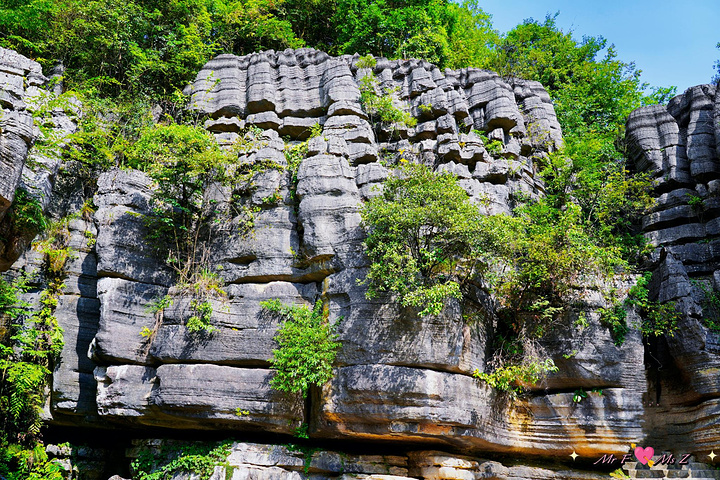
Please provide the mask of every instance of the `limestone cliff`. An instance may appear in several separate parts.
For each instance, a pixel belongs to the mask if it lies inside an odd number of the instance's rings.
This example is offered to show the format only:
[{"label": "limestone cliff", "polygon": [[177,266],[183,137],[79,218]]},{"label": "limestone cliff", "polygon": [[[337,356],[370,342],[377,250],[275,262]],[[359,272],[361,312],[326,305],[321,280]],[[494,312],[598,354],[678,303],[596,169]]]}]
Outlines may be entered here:
[{"label": "limestone cliff", "polygon": [[717,445],[718,399],[720,390],[718,382],[717,369],[720,364],[717,333],[710,330],[703,319],[713,319],[717,313],[712,310],[712,292],[719,291],[718,240],[720,220],[720,98],[715,85],[699,85],[670,100],[667,106],[644,107],[633,112],[627,121],[627,137],[636,169],[649,172],[655,179],[658,203],[643,220],[643,228],[649,241],[656,247],[654,283],[654,293],[660,301],[676,301],[683,313],[683,321],[680,330],[676,335],[651,346],[646,364],[651,373],[648,398],[651,407],[646,410],[649,441],[664,442],[699,451],[710,450]]},{"label": "limestone cliff", "polygon": [[[562,145],[561,131],[549,96],[538,82],[504,78],[478,68],[443,72],[425,61],[379,59],[372,69],[382,89],[394,92],[396,102],[418,119],[416,127],[379,128],[371,123],[360,102],[358,56],[331,57],[312,48],[238,56],[222,55],[207,63],[188,90],[191,110],[206,117],[205,126],[222,145],[231,145],[252,126],[262,131],[258,141],[240,153],[242,162],[286,165],[285,146],[307,138],[313,125],[320,125],[322,134],[309,140],[307,156],[301,161],[295,187],[289,172],[272,169],[258,172],[243,200],[257,209],[253,233],[239,236],[241,218],[227,218],[227,234],[212,239],[211,264],[225,283],[228,301],[216,303],[211,323],[217,330],[202,338],[189,334],[183,320],[183,302],[179,295],[160,323],[150,304],[174,292],[172,274],[145,240],[153,184],[143,172],[117,169],[103,173],[97,183],[94,216],[74,218],[68,226],[74,252],[56,314],[65,332],[65,347],[53,377],[47,418],[52,426],[113,428],[141,433],[152,427],[291,435],[302,422],[308,423],[310,440],[360,446],[381,454],[386,444],[410,453],[338,461],[330,451],[314,467],[315,478],[477,478],[598,478],[591,473],[568,472],[568,467],[539,470],[422,450],[441,449],[473,455],[513,455],[513,459],[569,461],[573,450],[587,461],[608,453],[624,454],[632,443],[650,443],[657,451],[682,449],[699,455],[708,453],[716,441],[718,337],[701,324],[701,303],[690,277],[715,280],[715,192],[720,191],[717,138],[720,109],[713,86],[695,87],[663,107],[648,107],[632,114],[627,126],[638,170],[651,170],[657,179],[658,205],[642,222],[649,239],[658,247],[654,266],[655,293],[662,300],[677,299],[685,312],[683,331],[647,352],[639,332],[631,330],[621,348],[615,345],[606,327],[600,326],[598,309],[607,303],[596,290],[579,291],[574,311],[545,343],[560,369],[523,399],[512,401],[470,376],[485,365],[492,325],[465,322],[452,302],[440,315],[412,319],[389,298],[367,299],[362,281],[368,269],[359,210],[392,172],[386,165],[405,159],[452,172],[484,214],[510,213],[517,198],[544,194],[535,161]],[[343,317],[338,330],[342,344],[334,369],[335,376],[304,405],[271,389],[269,364],[278,322],[261,311],[260,301],[270,299],[309,304],[322,297],[333,320]],[[22,85],[40,85],[44,81],[37,65],[9,51],[0,49],[0,74],[10,79],[0,93],[4,113],[0,149],[0,215],[9,205],[24,170],[27,187],[47,191],[51,209],[62,210],[59,189],[53,187],[57,164],[24,162],[37,133],[23,103],[30,94]],[[277,447],[240,443],[233,451],[234,478],[302,478],[302,461]],[[11,267],[10,276],[22,271],[42,285],[41,255],[28,248]],[[603,390],[579,403],[572,401],[577,388]],[[73,117],[59,112],[56,128],[73,129]],[[689,206],[688,192],[703,198],[701,210]],[[590,325],[582,329],[573,323],[582,313]],[[500,148],[489,148],[488,139],[499,142]],[[218,195],[219,211],[228,202]],[[26,295],[36,301],[37,290]]]}]

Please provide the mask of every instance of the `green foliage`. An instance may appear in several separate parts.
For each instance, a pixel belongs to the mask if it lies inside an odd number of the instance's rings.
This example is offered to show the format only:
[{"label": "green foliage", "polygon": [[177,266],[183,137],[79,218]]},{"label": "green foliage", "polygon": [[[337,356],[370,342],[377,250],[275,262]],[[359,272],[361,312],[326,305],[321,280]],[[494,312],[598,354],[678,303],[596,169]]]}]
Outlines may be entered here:
[{"label": "green foliage", "polygon": [[[460,290],[458,271],[466,258],[470,258],[477,232],[480,216],[477,208],[469,202],[467,194],[457,184],[454,177],[450,173],[436,174],[426,167],[412,164],[401,167],[402,175],[392,176],[384,183],[383,194],[368,201],[363,207],[361,215],[368,234],[365,245],[372,263],[366,281],[368,285],[368,297],[372,298],[383,292],[397,294],[402,305],[421,308],[419,315],[439,314],[447,298],[460,298]],[[468,271],[461,277],[467,277]]]},{"label": "green foliage", "polygon": [[524,332],[532,336],[542,336],[549,317],[555,316],[552,309],[564,308],[566,296],[574,286],[594,275],[603,278],[613,274],[615,268],[623,263],[616,250],[599,246],[582,224],[580,208],[570,202],[563,211],[541,201],[516,208],[515,216],[488,216],[481,220],[481,243],[486,254],[498,259],[489,273],[489,278],[499,299],[501,310],[516,333]]},{"label": "green foliage", "polygon": [[573,402],[578,403],[582,402],[588,395],[586,391],[582,388],[575,390],[573,396]]},{"label": "green foliage", "polygon": [[[565,143],[564,149],[551,155],[547,163],[541,162],[542,174],[547,186],[548,203],[562,210],[569,201],[580,205],[585,229],[604,246],[620,248],[624,259],[635,260],[643,253],[646,244],[633,225],[638,216],[651,204],[651,179],[646,175],[629,173],[625,168],[622,139],[627,115],[640,105],[664,100],[673,93],[673,89],[657,89],[651,97],[644,97],[643,90],[648,85],[640,83],[639,72],[633,64],[617,60],[615,50],[601,37],[584,37],[581,43],[572,38],[572,32],[564,32],[557,27],[554,17],[548,16],[543,23],[530,19],[507,33],[498,46],[498,55],[489,66],[504,74],[540,81],[547,89],[553,101],[563,132]],[[548,132],[534,132],[530,132],[540,139],[548,139]],[[606,51],[604,58],[597,58],[602,51]]]},{"label": "green foliage", "polygon": [[65,471],[62,465],[56,460],[49,460],[42,443],[38,442],[28,448],[17,444],[11,444],[4,441],[0,443],[0,477],[10,480],[66,480]]},{"label": "green foliage", "polygon": [[652,276],[652,272],[646,272],[640,277],[635,285],[628,292],[627,304],[635,307],[639,312],[642,318],[640,329],[644,336],[659,336],[664,335],[673,336],[674,332],[678,329],[677,323],[680,318],[680,314],[676,309],[676,302],[660,303],[649,299],[649,294],[648,285]]},{"label": "green foliage", "polygon": [[211,333],[217,329],[210,324],[210,321],[213,310],[212,304],[207,300],[203,301],[195,300],[191,300],[191,307],[193,314],[187,321],[186,325],[188,330],[193,333],[203,332],[206,333]]},{"label": "green foliage", "polygon": [[310,129],[310,138],[318,137],[322,135],[323,127],[322,125],[316,122],[313,125]]},{"label": "green foliage", "polygon": [[[0,276],[0,319],[7,319],[13,321],[26,311],[27,305],[21,301],[19,295],[27,290],[26,279],[22,276],[12,281],[8,281]],[[0,338],[4,337],[4,330]]]},{"label": "green foliage", "polygon": [[627,297],[623,303],[613,301],[611,307],[600,309],[601,317],[601,323],[609,327],[616,345],[622,345],[629,327],[626,320],[627,314],[626,307],[634,307],[641,317],[640,325],[635,325],[645,337],[655,337],[664,335],[673,336],[674,332],[678,330],[677,324],[680,319],[680,314],[677,310],[675,302],[660,303],[649,299],[649,292],[648,285],[652,276],[652,272],[645,272],[637,281],[635,285],[629,289]]},{"label": "green foliage", "polygon": [[496,354],[493,373],[481,372],[481,377],[503,389],[526,370],[537,373],[536,365],[545,365],[537,343],[552,327],[566,307],[568,297],[574,287],[596,275],[602,279],[611,276],[617,267],[625,265],[618,250],[600,245],[586,230],[579,206],[569,202],[564,209],[555,208],[542,200],[517,207],[514,215],[480,216],[478,207],[470,203],[468,196],[450,173],[434,173],[425,166],[409,164],[402,167],[400,174],[389,177],[384,184],[383,193],[367,202],[361,213],[368,235],[365,243],[371,264],[366,280],[370,298],[384,292],[396,294],[401,304],[421,309],[419,315],[438,314],[449,298],[460,299],[465,311],[482,310],[466,293],[479,287],[494,294],[499,321],[494,346]]},{"label": "green foliage", "polygon": [[49,69],[57,58],[68,68],[66,80],[73,86],[83,83],[92,83],[103,91],[115,94],[122,90],[168,96],[191,80],[199,69],[212,55],[222,52],[246,53],[267,48],[281,49],[302,46],[302,41],[296,38],[289,23],[275,15],[278,2],[271,0],[168,0],[157,2],[141,0],[31,0],[27,2],[4,0],[0,3],[0,29],[6,33],[0,39],[1,44],[37,58]]},{"label": "green foliage", "polygon": [[701,281],[693,281],[693,285],[700,289],[703,295],[702,303],[703,313],[703,322],[706,327],[710,329],[713,333],[720,334],[720,292],[716,292],[711,286]]},{"label": "green foliage", "polygon": [[411,127],[417,124],[417,120],[408,112],[394,105],[396,101],[394,96],[398,90],[397,88],[380,94],[376,93],[381,89],[373,72],[368,72],[360,81],[361,103],[373,122],[380,122],[391,125],[400,124],[407,127]]},{"label": "green foliage", "polygon": [[687,203],[696,213],[701,213],[704,205],[704,201],[702,197],[689,193],[685,194],[688,198]]},{"label": "green foliage", "polygon": [[485,133],[477,130],[472,130],[481,140],[485,148],[490,155],[494,157],[499,156],[502,152],[504,146],[502,141],[496,139],[490,140]]},{"label": "green foliage", "polygon": [[524,363],[516,365],[506,365],[496,369],[491,373],[480,372],[477,368],[473,373],[473,376],[483,381],[490,386],[499,390],[511,392],[515,396],[523,391],[523,387],[537,384],[540,379],[548,373],[559,371],[558,368],[551,359],[542,360],[536,359],[527,359]]},{"label": "green foliage", "polygon": [[356,63],[356,67],[361,69],[366,68],[373,68],[376,66],[377,62],[372,54],[367,54],[369,55],[362,56],[358,59]]},{"label": "green foliage", "polygon": [[295,429],[293,435],[298,438],[305,439],[309,439],[309,424],[305,422],[302,422],[300,426]]},{"label": "green foliage", "polygon": [[173,304],[173,299],[169,294],[164,296],[156,299],[150,303],[146,309],[150,313],[154,314],[162,311],[167,308]]},{"label": "green foliage", "polygon": [[609,328],[612,337],[616,346],[620,346],[623,344],[628,330],[627,319],[627,312],[623,305],[619,303],[617,303],[608,308],[603,308],[599,309],[601,315],[600,319],[601,323]]},{"label": "green foliage", "polygon": [[[152,126],[144,130],[140,137],[127,153],[126,165],[144,170],[158,184],[153,194],[153,212],[146,220],[149,228],[149,240],[166,256],[167,262],[177,273],[181,284],[195,284],[208,258],[205,244],[214,233],[212,219],[215,213],[214,204],[203,194],[212,185],[218,183],[229,184],[232,176],[237,170],[236,161],[232,153],[221,150],[210,133],[200,127],[175,124]],[[252,216],[252,211],[244,208],[240,216]]]},{"label": "green foliage", "polygon": [[276,299],[260,302],[263,308],[280,315],[284,320],[275,338],[279,348],[273,350],[272,369],[276,371],[271,383],[274,389],[285,392],[302,394],[306,398],[311,386],[322,386],[332,378],[332,366],[340,345],[336,331],[337,324],[330,324],[324,316],[322,302],[318,300],[313,309],[298,305],[286,305]]},{"label": "green foliage", "polygon": [[58,59],[67,67],[65,81],[72,89],[82,85],[93,85],[105,94],[117,95],[122,92],[168,98],[187,84],[205,62],[218,53],[246,54],[271,48],[277,51],[305,46],[320,48],[334,54],[364,52],[391,57],[418,57],[452,68],[486,64],[498,35],[491,27],[490,16],[483,12],[473,0],[458,4],[443,0],[423,0],[409,4],[385,0],[339,0],[335,2],[288,0],[167,0],[152,2],[145,0],[29,0],[25,2],[1,0],[0,8],[0,46],[11,48],[40,61],[48,72]]},{"label": "green foliage", "polygon": [[[362,52],[393,58],[422,58],[444,67],[456,68],[483,64],[489,55],[489,46],[498,36],[491,26],[490,16],[484,13],[474,1],[467,1],[459,4],[435,0],[422,0],[408,3],[385,0],[338,0],[335,4],[332,30],[336,39],[330,51],[335,54]],[[307,38],[308,45],[314,43],[312,39]]]},{"label": "green foliage", "polygon": [[179,472],[195,474],[199,480],[209,480],[215,467],[225,464],[233,443],[228,441],[221,443],[196,442],[183,444],[165,443],[159,451],[148,448],[142,449],[136,459],[132,461],[131,467],[134,472],[133,478],[137,480],[170,480]]},{"label": "green foliage", "polygon": [[[33,107],[34,122],[42,134],[33,149],[42,155],[61,158],[64,162],[59,174],[82,182],[85,188],[84,195],[90,199],[95,192],[97,176],[109,168],[123,164],[130,146],[137,140],[143,130],[153,123],[150,106],[150,102],[146,99],[124,95],[113,99],[100,97],[96,87],[86,87],[81,90],[68,91],[56,97],[48,95],[38,100]],[[69,136],[65,130],[55,128],[53,113],[59,109],[63,111],[77,122],[77,130]],[[169,109],[169,102],[163,105]]]},{"label": "green foliage", "polygon": [[296,200],[296,191],[298,182],[298,178],[297,176],[300,164],[307,155],[308,149],[308,143],[306,141],[295,144],[286,144],[284,148],[284,153],[287,163],[287,169],[290,173],[290,184],[289,188],[290,192],[290,196],[292,200]]},{"label": "green foliage", "polygon": [[[9,322],[10,329],[2,331],[0,349],[0,423],[2,427],[0,438],[0,474],[9,479],[58,480],[63,478],[60,465],[48,459],[39,440],[45,394],[51,371],[64,346],[63,332],[54,313],[64,286],[65,263],[70,256],[68,224],[69,218],[49,224],[43,220],[46,230],[44,238],[38,244],[38,248],[46,255],[43,271],[47,286],[39,295],[39,309],[33,311],[28,303],[22,301],[20,295],[28,290],[25,278],[20,277],[11,282],[0,280],[0,315],[3,326]],[[29,224],[36,228],[38,221],[30,221]]]},{"label": "green foliage", "polygon": [[303,455],[304,467],[304,473],[307,477],[311,465],[314,454],[322,450],[321,448],[317,447],[312,447],[304,445],[292,444],[285,445],[289,451],[294,452],[300,453]]},{"label": "green foliage", "polygon": [[43,211],[42,206],[39,201],[24,189],[20,188],[15,191],[15,197],[12,205],[8,213],[12,230],[16,233],[23,236],[34,236],[42,232],[48,227],[48,223]]}]

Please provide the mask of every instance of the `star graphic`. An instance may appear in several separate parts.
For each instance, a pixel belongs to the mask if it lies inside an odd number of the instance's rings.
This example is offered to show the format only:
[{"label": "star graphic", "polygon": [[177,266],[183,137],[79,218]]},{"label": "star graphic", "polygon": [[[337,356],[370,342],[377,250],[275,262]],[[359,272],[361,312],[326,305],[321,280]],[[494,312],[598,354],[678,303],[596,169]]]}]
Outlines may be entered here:
[{"label": "star graphic", "polygon": [[578,456],[579,458],[579,456],[573,449],[573,453],[570,455],[573,459],[574,462]]},{"label": "star graphic", "polygon": [[714,451],[710,451],[712,452],[707,456],[712,460],[710,461],[714,461],[714,458],[719,455],[714,454]]}]

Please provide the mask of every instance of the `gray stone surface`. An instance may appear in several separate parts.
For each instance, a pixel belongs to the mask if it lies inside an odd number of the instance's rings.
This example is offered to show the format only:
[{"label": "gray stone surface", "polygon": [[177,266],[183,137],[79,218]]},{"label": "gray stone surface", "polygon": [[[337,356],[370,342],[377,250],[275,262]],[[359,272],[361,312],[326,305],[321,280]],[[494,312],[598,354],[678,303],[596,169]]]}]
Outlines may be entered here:
[{"label": "gray stone surface", "polygon": [[0,220],[13,201],[15,190],[19,185],[21,175],[27,154],[35,139],[37,133],[34,129],[32,115],[27,108],[28,97],[35,93],[38,85],[42,84],[46,80],[39,64],[11,50],[0,48],[0,124]]},{"label": "gray stone surface", "polygon": [[[407,444],[564,459],[574,450],[584,457],[625,452],[630,443],[649,442],[704,451],[718,440],[720,341],[702,320],[711,313],[695,280],[720,288],[720,179],[716,120],[720,115],[715,86],[693,87],[664,107],[644,107],[631,115],[626,134],[636,169],[653,173],[658,201],[642,221],[642,229],[653,246],[651,298],[678,305],[681,330],[667,340],[644,342],[632,327],[623,346],[617,347],[600,318],[600,309],[610,306],[595,288],[579,288],[570,312],[542,344],[560,368],[524,397],[512,401],[472,377],[473,370],[487,368],[493,321],[468,323],[451,301],[439,316],[420,318],[388,297],[367,300],[364,283],[368,262],[362,246],[361,203],[378,194],[398,163],[419,162],[453,174],[483,214],[510,214],[519,195],[536,198],[545,192],[534,162],[563,145],[550,97],[540,84],[473,69],[443,72],[425,61],[378,59],[373,71],[384,91],[396,90],[394,102],[419,120],[412,128],[374,123],[360,105],[358,80],[368,72],[356,68],[357,56],[333,57],[311,49],[213,58],[198,74],[191,91],[192,109],[207,115],[205,126],[224,147],[244,137],[237,163],[259,167],[248,185],[211,188],[206,194],[216,199],[220,226],[209,244],[209,268],[221,277],[226,294],[212,298],[211,334],[189,334],[186,325],[194,292],[174,286],[175,279],[146,238],[154,185],[143,172],[114,169],[99,176],[94,218],[70,222],[72,257],[57,313],[67,341],[54,374],[50,404],[55,424],[74,425],[85,422],[134,428],[226,429],[289,434],[305,420],[312,440]],[[337,322],[342,347],[336,361],[333,381],[311,393],[308,404],[270,389],[270,360],[280,319],[260,309],[260,302],[271,298],[308,305],[322,299],[329,322]],[[310,455],[310,478],[598,478],[592,474],[547,467],[528,467],[434,452],[405,455],[361,456],[321,450]],[[305,478],[303,455],[278,446],[235,445],[229,466],[215,471],[215,478]],[[13,71],[0,50],[0,74],[7,80],[0,100],[14,158],[33,142],[24,97],[43,80],[33,64]],[[59,195],[54,181],[59,162],[52,154],[14,180],[50,197]],[[43,255],[29,249],[13,267],[13,276],[25,269],[35,280],[27,299],[38,302]],[[307,138],[316,123],[321,135],[311,138],[297,172],[290,172],[285,149]],[[233,194],[255,210],[252,232],[242,232],[243,217],[230,207]],[[579,403],[572,400],[575,389],[602,389]],[[56,117],[56,128],[72,132],[74,116]],[[635,280],[632,276],[614,286],[621,300]],[[168,294],[173,303],[160,312],[152,306]],[[630,327],[640,320],[629,308]]]},{"label": "gray stone surface", "polygon": [[709,452],[717,442],[720,432],[716,426],[720,393],[716,372],[720,366],[718,334],[708,329],[709,322],[718,320],[710,302],[720,286],[715,281],[720,251],[718,247],[718,178],[720,171],[717,119],[720,113],[715,85],[700,85],[689,89],[672,99],[667,106],[644,107],[633,112],[627,124],[627,140],[634,148],[632,157],[638,170],[654,172],[659,200],[642,221],[646,237],[655,248],[650,298],[664,303],[673,302],[679,314],[678,329],[673,336],[649,342],[646,355],[648,386],[646,420],[647,442],[695,452]]},{"label": "gray stone surface", "polygon": [[634,420],[642,414],[643,408],[640,397],[626,394],[624,389],[604,389],[602,396],[589,397],[580,405],[572,401],[573,393],[541,394],[519,403],[509,402],[490,388],[480,384],[469,376],[439,372],[425,369],[377,365],[359,365],[339,368],[336,375],[323,390],[324,402],[316,407],[318,434],[338,438],[358,437],[368,440],[408,441],[442,443],[473,449],[492,450],[543,456],[558,456],[573,449],[582,455],[600,455],[604,452],[625,453],[628,444],[640,441],[643,437],[642,426]]},{"label": "gray stone surface", "polygon": [[295,399],[284,395],[270,388],[269,381],[272,375],[270,370],[258,368],[249,369],[215,365],[167,364],[155,368],[137,365],[118,365],[96,368],[95,375],[98,385],[97,401],[99,413],[112,421],[173,428],[257,430],[280,433],[291,433],[302,421],[302,405]]}]

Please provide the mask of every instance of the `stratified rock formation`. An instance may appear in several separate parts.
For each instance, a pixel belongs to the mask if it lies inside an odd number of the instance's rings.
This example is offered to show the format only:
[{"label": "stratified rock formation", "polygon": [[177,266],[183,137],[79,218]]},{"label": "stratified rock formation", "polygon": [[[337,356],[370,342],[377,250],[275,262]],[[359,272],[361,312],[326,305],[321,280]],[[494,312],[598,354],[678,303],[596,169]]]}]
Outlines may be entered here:
[{"label": "stratified rock formation", "polygon": [[[425,61],[378,59],[372,70],[384,92],[393,92],[395,104],[417,118],[416,126],[374,124],[360,102],[359,80],[371,70],[357,67],[358,56],[333,57],[312,49],[216,57],[201,70],[189,92],[191,107],[222,146],[244,141],[239,160],[247,165],[273,164],[281,168],[258,169],[241,201],[256,210],[252,233],[243,234],[243,218],[229,215],[209,247],[211,269],[223,278],[227,299],[213,300],[212,333],[192,334],[185,326],[189,300],[174,286],[173,274],[146,240],[148,229],[143,217],[151,212],[154,183],[141,171],[114,169],[99,176],[94,201],[97,211],[69,221],[69,242],[74,252],[56,314],[65,332],[65,347],[53,376],[49,408],[51,426],[112,427],[132,432],[154,427],[290,435],[306,423],[311,441],[335,441],[340,445],[389,445],[406,453],[379,456],[347,455],[324,451],[309,456],[311,478],[424,479],[598,478],[595,474],[516,466],[434,451],[440,448],[469,454],[569,460],[573,450],[587,461],[605,454],[624,454],[632,443],[705,454],[717,439],[719,338],[702,324],[703,302],[691,279],[720,282],[717,249],[720,173],[716,140],[719,110],[713,86],[694,87],[666,107],[647,107],[634,113],[627,124],[635,165],[657,178],[658,204],[642,221],[649,240],[659,247],[655,257],[654,293],[661,301],[676,300],[685,314],[683,329],[665,344],[644,346],[640,333],[632,328],[620,348],[598,320],[606,299],[593,288],[579,289],[570,315],[544,343],[560,370],[526,396],[514,401],[473,378],[472,371],[485,368],[492,325],[466,322],[451,301],[439,315],[415,318],[387,297],[369,300],[363,283],[369,264],[362,245],[361,204],[376,194],[397,163],[416,162],[453,173],[483,214],[511,213],[517,199],[544,195],[535,162],[562,145],[560,129],[548,94],[538,82],[504,78],[478,68],[443,72]],[[270,389],[270,361],[279,320],[261,309],[261,301],[276,298],[288,303],[324,302],[342,341],[331,381],[303,402]],[[217,478],[306,478],[302,455],[277,446],[239,443]],[[2,142],[11,142],[14,150],[0,150],[0,198],[6,209],[19,182],[26,151],[34,139],[31,128],[23,135],[2,123]],[[43,205],[58,212],[74,198],[72,184],[57,192],[58,159],[50,155],[21,174],[27,190],[47,192]],[[25,273],[37,289],[26,294],[27,301],[36,301],[42,280],[42,255],[28,248],[7,274]],[[41,79],[35,64],[0,49],[0,74]],[[4,111],[25,119],[23,104],[28,93],[16,86],[0,97]],[[306,153],[294,179],[286,158],[288,149],[309,138]],[[220,212],[230,212],[230,193],[219,188],[212,195]],[[55,128],[66,133],[74,130],[73,115],[57,112]],[[602,390],[575,403],[575,390]],[[168,295],[174,302],[160,313],[153,306]],[[628,290],[631,280],[618,280],[618,291]],[[581,315],[590,326],[576,326]]]},{"label": "stratified rock formation", "polygon": [[656,247],[656,267],[653,277],[653,293],[660,302],[675,301],[683,316],[679,332],[656,345],[651,345],[647,353],[650,370],[648,399],[651,407],[646,412],[648,440],[706,453],[717,447],[720,435],[717,425],[720,420],[720,382],[717,373],[720,366],[720,346],[717,332],[708,328],[708,321],[719,320],[712,301],[720,286],[720,101],[715,85],[699,85],[670,100],[669,105],[643,107],[632,113],[627,122],[627,139],[636,169],[649,173],[656,180],[657,202],[652,212],[644,217],[642,227],[649,242]]},{"label": "stratified rock formation", "polygon": [[0,106],[2,110],[0,117],[0,220],[13,201],[15,190],[19,185],[21,175],[27,154],[35,138],[32,115],[27,110],[26,99],[38,93],[38,86],[42,85],[47,79],[42,75],[42,70],[39,64],[24,57],[11,50],[0,48]]}]

